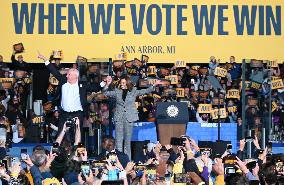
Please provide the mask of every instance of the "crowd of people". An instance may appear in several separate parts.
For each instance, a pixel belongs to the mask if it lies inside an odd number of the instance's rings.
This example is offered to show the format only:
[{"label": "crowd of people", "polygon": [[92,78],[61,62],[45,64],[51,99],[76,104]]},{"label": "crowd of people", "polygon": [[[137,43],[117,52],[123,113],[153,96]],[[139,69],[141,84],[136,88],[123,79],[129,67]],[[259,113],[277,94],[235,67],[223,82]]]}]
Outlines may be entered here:
[{"label": "crowd of people", "polygon": [[[37,115],[35,110],[29,109],[28,102],[30,94],[32,65],[24,61],[23,56],[18,53],[13,53],[11,59],[12,63],[6,64],[0,55],[0,59],[2,90],[0,90],[1,104],[0,132],[1,154],[0,174],[3,184],[74,184],[163,184],[182,183],[203,184],[282,184],[283,168],[284,157],[280,155],[272,155],[270,147],[261,149],[258,143],[262,135],[262,128],[265,128],[270,141],[283,141],[284,131],[284,88],[270,89],[271,80],[284,79],[284,64],[270,67],[262,61],[253,60],[243,68],[242,64],[236,62],[235,57],[231,56],[228,63],[222,63],[213,56],[207,64],[191,64],[183,66],[174,65],[148,64],[149,57],[144,55],[141,60],[137,59],[126,61],[117,60],[112,62],[112,72],[104,71],[101,64],[76,63],[71,69],[66,69],[59,59],[52,56],[49,59],[42,55],[38,56],[45,64],[50,73],[49,87],[46,91],[48,101],[42,105],[42,115]],[[191,138],[187,136],[181,136],[182,144],[178,146],[145,143],[140,155],[132,156],[130,145],[132,130],[135,121],[155,121],[157,102],[174,102],[187,102],[189,114],[188,122],[209,123],[219,122],[226,123],[236,123],[238,127],[238,139],[240,143],[238,154],[233,154],[229,148],[222,154],[214,155],[209,148],[199,148],[197,143]],[[41,145],[36,146],[31,155],[24,155],[19,158],[6,156],[6,151],[12,144],[21,142],[32,143],[54,143],[49,151]],[[254,159],[245,159],[242,154],[246,144],[242,134],[242,124],[246,124],[244,129],[253,130]],[[102,128],[104,137],[102,146],[94,145],[94,132],[95,128]],[[108,131],[115,121],[116,139],[111,137]],[[268,130],[270,109],[272,113],[272,131]],[[214,110],[225,109],[222,115],[216,116]],[[245,106],[242,106],[242,92],[245,88]],[[98,147],[102,147],[102,152],[98,155],[93,154]],[[209,111],[203,111],[201,105],[210,107]],[[245,78],[246,86],[242,89],[242,78]],[[270,96],[274,106],[270,107]],[[242,116],[243,108],[246,115]],[[87,137],[84,136],[87,129]]]}]

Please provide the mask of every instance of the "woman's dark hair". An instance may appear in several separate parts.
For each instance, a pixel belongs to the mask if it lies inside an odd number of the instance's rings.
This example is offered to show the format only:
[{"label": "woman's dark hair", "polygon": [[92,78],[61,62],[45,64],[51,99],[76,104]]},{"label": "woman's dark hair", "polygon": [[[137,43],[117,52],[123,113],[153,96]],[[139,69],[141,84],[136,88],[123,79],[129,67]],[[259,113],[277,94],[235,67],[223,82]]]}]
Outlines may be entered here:
[{"label": "woman's dark hair", "polygon": [[28,178],[25,173],[26,172],[21,171],[18,177],[18,180],[19,184],[24,185],[30,185],[30,182]]},{"label": "woman's dark hair", "polygon": [[131,91],[133,89],[133,85],[131,80],[129,76],[125,75],[121,76],[119,84],[123,78],[124,79],[126,80],[126,85],[128,90]]}]

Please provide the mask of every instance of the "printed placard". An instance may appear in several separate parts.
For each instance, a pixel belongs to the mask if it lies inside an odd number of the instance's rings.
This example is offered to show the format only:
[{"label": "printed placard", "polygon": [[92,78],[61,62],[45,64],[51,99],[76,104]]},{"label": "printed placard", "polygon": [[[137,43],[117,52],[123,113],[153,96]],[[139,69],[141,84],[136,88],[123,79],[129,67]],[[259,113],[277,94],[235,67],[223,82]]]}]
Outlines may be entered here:
[{"label": "printed placard", "polygon": [[147,63],[149,60],[149,56],[145,55],[142,55],[141,60],[142,62]]},{"label": "printed placard", "polygon": [[[248,81],[245,81],[245,88],[246,86],[245,90],[249,90],[250,88],[250,83],[252,82]],[[240,83],[240,87],[242,90],[242,80]]]},{"label": "printed placard", "polygon": [[254,83],[252,80],[251,85],[250,87],[254,89],[260,89],[262,84],[255,82]]},{"label": "printed placard", "polygon": [[214,109],[211,111],[211,115],[212,119],[218,119],[218,113],[220,113],[220,118],[223,119],[227,117],[227,113],[225,108],[220,108],[220,111],[217,110],[219,109]]},{"label": "printed placard", "polygon": [[14,51],[17,53],[21,53],[25,50],[24,49],[23,43],[16,43],[18,44],[14,44],[13,47]]},{"label": "printed placard", "polygon": [[184,88],[176,88],[176,97],[185,97],[185,92]]},{"label": "printed placard", "polygon": [[212,109],[212,105],[210,104],[199,104],[198,111],[198,113],[211,113]]},{"label": "printed placard", "polygon": [[147,71],[148,73],[148,75],[156,75],[156,66],[149,66]]},{"label": "printed placard", "polygon": [[126,68],[127,73],[131,75],[132,75],[137,73],[136,69],[132,68]]},{"label": "printed placard", "polygon": [[0,83],[1,83],[3,88],[6,89],[11,89],[15,81],[15,78],[0,78]]},{"label": "printed placard", "polygon": [[165,76],[166,81],[167,80],[170,80],[171,82],[171,84],[178,84],[178,75],[168,75],[170,76]]},{"label": "printed placard", "polygon": [[197,65],[193,65],[195,66],[191,66],[191,69],[196,70],[196,71],[201,67]]},{"label": "printed placard", "polygon": [[86,63],[88,61],[87,58],[86,58],[82,56],[77,56],[76,62],[79,63]]},{"label": "printed placard", "polygon": [[62,59],[63,57],[63,51],[61,50],[53,50],[52,52],[53,58],[58,59]]},{"label": "printed placard", "polygon": [[274,112],[277,108],[278,107],[276,103],[276,102],[273,101],[271,105],[272,105],[272,107],[271,111]]},{"label": "printed placard", "polygon": [[41,124],[45,122],[45,120],[43,116],[37,116],[33,118],[32,119],[32,124]]},{"label": "printed placard", "polygon": [[127,61],[127,54],[125,51],[124,53],[120,53],[115,55],[115,60],[120,60]]},{"label": "printed placard", "polygon": [[273,80],[272,83],[272,87],[273,91],[275,89],[280,89],[284,88],[283,80],[281,79],[276,79],[278,80]]},{"label": "printed placard", "polygon": [[276,80],[281,79],[281,78],[277,76],[273,76],[271,77],[272,81]]},{"label": "printed placard", "polygon": [[250,66],[252,67],[256,67],[260,68],[263,67],[263,61],[261,60],[252,59],[250,62]]},{"label": "printed placard", "polygon": [[149,79],[148,80],[148,84],[153,85],[156,83],[157,79],[153,79],[155,78],[151,79],[152,78]]},{"label": "printed placard", "polygon": [[49,82],[52,86],[53,85],[57,86],[59,83],[59,81],[51,74],[50,73]]},{"label": "printed placard", "polygon": [[278,67],[278,64],[276,60],[272,61],[267,61],[267,67],[276,68]]},{"label": "printed placard", "polygon": [[240,93],[238,89],[231,89],[227,91],[227,98],[238,99],[240,98]]},{"label": "printed placard", "polygon": [[227,73],[227,70],[223,68],[219,67],[216,67],[215,69],[215,73],[213,73],[217,76],[222,77],[226,77]]},{"label": "printed placard", "polygon": [[227,107],[228,111],[228,112],[232,112],[233,113],[237,111],[237,106],[229,106],[231,107]]},{"label": "printed placard", "polygon": [[179,61],[175,61],[175,67],[180,68],[186,67],[186,62],[185,61],[177,60]]}]

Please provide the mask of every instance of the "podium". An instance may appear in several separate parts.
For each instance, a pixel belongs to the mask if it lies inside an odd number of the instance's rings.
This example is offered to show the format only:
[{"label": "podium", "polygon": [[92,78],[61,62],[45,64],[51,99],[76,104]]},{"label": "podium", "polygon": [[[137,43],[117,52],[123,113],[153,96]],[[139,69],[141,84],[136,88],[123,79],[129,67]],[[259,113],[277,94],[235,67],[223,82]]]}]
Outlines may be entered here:
[{"label": "podium", "polygon": [[156,116],[157,120],[158,138],[158,139],[162,145],[170,144],[171,137],[178,137],[182,135],[185,135],[186,131],[186,126],[188,122],[189,115],[188,114],[188,104],[185,102],[159,102],[161,103],[157,103],[157,112]]}]

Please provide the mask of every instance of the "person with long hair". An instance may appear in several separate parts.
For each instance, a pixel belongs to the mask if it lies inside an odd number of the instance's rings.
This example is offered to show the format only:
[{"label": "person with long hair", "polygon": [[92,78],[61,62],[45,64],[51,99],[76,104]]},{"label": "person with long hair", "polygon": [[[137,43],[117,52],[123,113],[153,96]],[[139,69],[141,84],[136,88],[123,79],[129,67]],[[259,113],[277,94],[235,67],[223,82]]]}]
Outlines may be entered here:
[{"label": "person with long hair", "polygon": [[[106,79],[105,86],[103,87],[103,91],[106,96],[111,97],[116,99],[116,110],[114,113],[115,130],[116,138],[116,146],[118,150],[127,154],[131,159],[131,142],[133,123],[138,120],[138,112],[135,105],[135,101],[137,96],[145,94],[150,93],[156,89],[153,85],[146,89],[138,90],[133,85],[129,76],[121,76],[118,87],[114,88],[114,89],[109,91],[109,87],[112,82],[112,77],[108,76]],[[161,84],[160,80],[157,80],[155,85]],[[124,148],[123,145],[123,140],[124,142]]]}]

